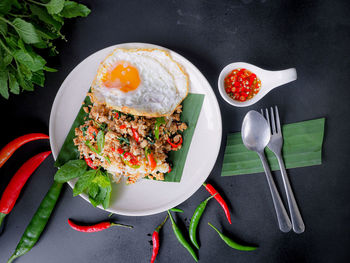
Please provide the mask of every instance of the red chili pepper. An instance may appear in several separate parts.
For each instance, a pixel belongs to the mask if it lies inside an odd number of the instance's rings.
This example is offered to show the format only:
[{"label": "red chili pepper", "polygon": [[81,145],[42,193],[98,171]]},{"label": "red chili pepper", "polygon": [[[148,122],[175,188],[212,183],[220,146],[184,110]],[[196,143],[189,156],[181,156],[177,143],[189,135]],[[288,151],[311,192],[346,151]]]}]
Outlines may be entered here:
[{"label": "red chili pepper", "polygon": [[168,173],[170,173],[172,170],[171,166],[169,165]]},{"label": "red chili pepper", "polygon": [[119,113],[117,112],[115,112],[115,118],[119,119],[117,118],[119,118]]},{"label": "red chili pepper", "polygon": [[119,128],[121,129],[125,129],[126,127],[126,125],[120,125]]},{"label": "red chili pepper", "polygon": [[154,158],[152,153],[148,153],[150,154],[147,154],[148,164],[150,167],[152,172],[155,168],[156,168],[157,164]]},{"label": "red chili pepper", "polygon": [[131,126],[131,128],[133,135],[134,138],[137,143],[139,143],[139,135],[137,131],[133,128]]},{"label": "red chili pepper", "polygon": [[22,189],[28,179],[31,175],[36,169],[51,153],[51,151],[46,151],[48,152],[43,152],[36,155],[31,158],[24,163],[18,170],[12,178],[10,182],[3,193],[0,202],[0,225],[5,216],[10,213],[15,204]]},{"label": "red chili pepper", "polygon": [[85,161],[89,167],[93,169],[97,169],[97,167],[93,165],[93,160],[92,162],[91,158],[87,158],[84,156]]},{"label": "red chili pepper", "polygon": [[112,226],[120,226],[129,228],[133,228],[132,226],[109,222],[102,222],[97,224],[91,225],[79,225],[73,222],[69,219],[68,220],[68,224],[75,230],[81,232],[91,233],[92,232],[98,232],[108,228]]},{"label": "red chili pepper", "polygon": [[118,148],[117,151],[117,153],[123,155],[124,154],[124,150],[122,148]]},{"label": "red chili pepper", "polygon": [[149,262],[154,263],[155,260],[159,250],[159,244],[160,246],[159,237],[159,232],[160,230],[163,226],[167,220],[168,218],[168,214],[165,219],[154,231],[152,237],[153,248],[151,260],[151,261]]},{"label": "red chili pepper", "polygon": [[179,142],[177,143],[175,143],[171,142],[170,138],[167,139],[167,141],[172,147],[173,148],[177,148],[181,145],[182,145],[183,140],[181,135]]},{"label": "red chili pepper", "polygon": [[222,197],[212,185],[210,184],[203,183],[203,185],[211,195],[215,196],[214,197],[221,206],[222,207],[229,222],[231,225],[231,218],[228,206],[224,199]]},{"label": "red chili pepper", "polygon": [[31,133],[19,137],[15,139],[3,147],[0,151],[0,169],[3,165],[11,156],[17,149],[28,142],[40,139],[49,139],[49,136],[45,134],[41,133]]},{"label": "red chili pepper", "polygon": [[126,157],[130,156],[130,158],[129,162],[133,165],[138,165],[139,163],[136,157],[137,156],[135,156],[131,153],[129,152],[127,152],[123,154],[124,158],[128,158]]}]

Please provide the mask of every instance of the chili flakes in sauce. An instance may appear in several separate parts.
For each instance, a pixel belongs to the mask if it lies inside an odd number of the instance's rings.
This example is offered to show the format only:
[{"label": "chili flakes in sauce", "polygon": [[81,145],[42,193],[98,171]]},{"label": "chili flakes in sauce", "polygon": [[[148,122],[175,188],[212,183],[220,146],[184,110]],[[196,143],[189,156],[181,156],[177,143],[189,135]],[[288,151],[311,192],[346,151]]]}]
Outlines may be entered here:
[{"label": "chili flakes in sauce", "polygon": [[239,68],[234,70],[227,75],[224,81],[225,90],[229,97],[235,100],[243,102],[252,98],[258,93],[261,87],[261,82],[259,78],[255,74],[248,70]]}]

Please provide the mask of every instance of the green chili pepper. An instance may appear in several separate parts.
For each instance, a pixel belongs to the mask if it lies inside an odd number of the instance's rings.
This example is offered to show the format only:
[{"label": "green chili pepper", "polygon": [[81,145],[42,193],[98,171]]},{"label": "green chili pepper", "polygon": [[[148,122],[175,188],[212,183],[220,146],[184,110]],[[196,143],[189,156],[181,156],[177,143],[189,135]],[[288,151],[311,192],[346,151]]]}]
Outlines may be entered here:
[{"label": "green chili pepper", "polygon": [[48,221],[57,201],[61,191],[63,183],[54,182],[42,201],[40,205],[29,224],[26,229],[12,256],[10,258],[7,263],[9,263],[31,250],[38,240]]},{"label": "green chili pepper", "polygon": [[159,139],[159,129],[160,125],[164,124],[166,123],[164,117],[160,117],[156,119],[155,128],[154,133],[157,140]]},{"label": "green chili pepper", "polygon": [[196,209],[191,219],[191,220],[189,228],[189,233],[192,244],[198,249],[199,249],[199,246],[197,240],[196,233],[197,227],[199,223],[201,217],[206,207],[209,200],[215,196],[215,195],[208,197],[207,199],[200,203],[198,207]]},{"label": "green chili pepper", "polygon": [[223,234],[216,228],[211,224],[208,222],[209,225],[218,233],[221,238],[228,246],[237,250],[246,251],[252,251],[257,249],[257,247],[255,246],[246,246],[239,244],[230,238]]},{"label": "green chili pepper", "polygon": [[196,253],[190,244],[185,238],[179,227],[176,224],[174,220],[171,215],[170,211],[168,209],[168,213],[172,223],[172,227],[175,235],[180,243],[181,244],[185,247],[192,256],[197,263],[198,261],[198,257],[196,254]]}]

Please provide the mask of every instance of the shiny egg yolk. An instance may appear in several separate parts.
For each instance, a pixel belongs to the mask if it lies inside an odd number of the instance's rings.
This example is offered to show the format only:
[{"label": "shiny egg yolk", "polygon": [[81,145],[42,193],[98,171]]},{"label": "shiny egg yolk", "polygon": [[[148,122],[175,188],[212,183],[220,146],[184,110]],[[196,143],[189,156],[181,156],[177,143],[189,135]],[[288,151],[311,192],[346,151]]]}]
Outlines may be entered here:
[{"label": "shiny egg yolk", "polygon": [[133,66],[129,63],[122,61],[116,65],[116,67],[109,71],[105,73],[102,79],[103,82],[106,88],[115,88],[120,90],[124,92],[128,92],[137,89],[141,81],[138,70]]}]

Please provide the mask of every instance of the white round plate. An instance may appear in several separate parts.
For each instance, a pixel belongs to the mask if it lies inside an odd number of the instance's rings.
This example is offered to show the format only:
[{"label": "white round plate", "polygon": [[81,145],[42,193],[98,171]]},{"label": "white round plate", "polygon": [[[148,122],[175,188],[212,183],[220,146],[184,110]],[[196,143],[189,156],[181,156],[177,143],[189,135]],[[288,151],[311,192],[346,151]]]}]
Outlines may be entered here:
[{"label": "white round plate", "polygon": [[[217,100],[213,91],[207,80],[195,66],[182,56],[170,50],[156,45],[140,43],[127,43],[113,46],[103,49],[89,56],[73,69],[62,84],[56,96],[51,112],[49,129],[51,146],[53,155],[56,160],[60,150],[94,78],[101,61],[116,48],[159,48],[169,51],[173,59],[180,63],[189,75],[190,82],[190,93],[196,93],[205,94],[203,105],[187,157],[182,178],[180,183],[176,183],[147,180],[141,180],[133,185],[113,184],[113,188],[110,207],[106,210],[118,214],[132,216],[143,216],[159,213],[178,205],[195,193],[209,175],[216,161],[221,143],[222,131],[221,115]],[[83,198],[88,201],[87,195],[81,194]],[[69,185],[73,188],[74,182],[70,181]]]}]

